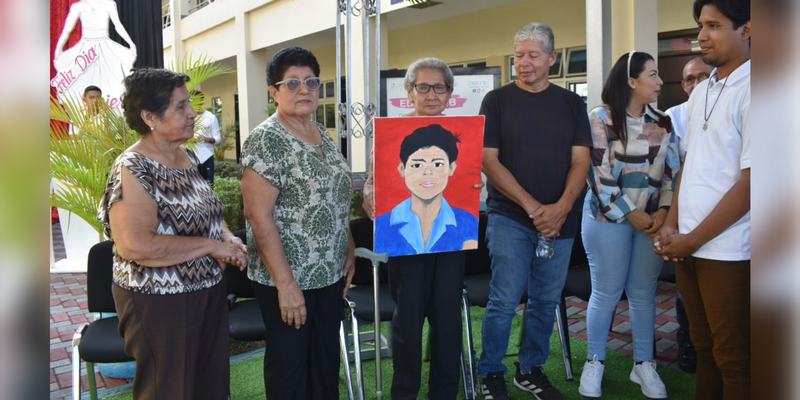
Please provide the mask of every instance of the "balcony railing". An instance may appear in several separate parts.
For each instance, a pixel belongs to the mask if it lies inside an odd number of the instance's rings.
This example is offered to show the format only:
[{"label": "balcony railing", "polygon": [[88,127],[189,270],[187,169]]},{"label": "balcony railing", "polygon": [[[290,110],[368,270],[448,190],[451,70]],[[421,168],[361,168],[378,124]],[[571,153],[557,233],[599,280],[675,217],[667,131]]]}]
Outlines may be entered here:
[{"label": "balcony railing", "polygon": [[172,25],[171,16],[170,4],[169,2],[165,2],[162,6],[162,29],[164,29]]},{"label": "balcony railing", "polygon": [[191,14],[201,9],[214,2],[214,0],[198,0],[198,5],[188,11],[188,14]]}]

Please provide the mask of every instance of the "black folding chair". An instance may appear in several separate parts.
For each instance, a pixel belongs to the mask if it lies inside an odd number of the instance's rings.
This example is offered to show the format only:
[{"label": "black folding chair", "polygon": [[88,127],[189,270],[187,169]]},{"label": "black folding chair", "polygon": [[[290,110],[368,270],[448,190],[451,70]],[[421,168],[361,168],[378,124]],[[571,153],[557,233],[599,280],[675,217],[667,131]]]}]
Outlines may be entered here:
[{"label": "black folding chair", "polygon": [[[97,390],[94,367],[94,363],[112,363],[133,361],[134,359],[126,354],[124,350],[124,340],[118,333],[118,316],[98,319],[90,323],[79,326],[72,339],[72,363],[73,399],[80,399],[81,389],[81,359],[86,363],[87,375],[91,400],[97,400]],[[113,241],[104,241],[93,246],[89,251],[87,275],[87,291],[88,311],[95,313],[112,313],[116,312],[114,300],[112,294],[113,254]]]}]

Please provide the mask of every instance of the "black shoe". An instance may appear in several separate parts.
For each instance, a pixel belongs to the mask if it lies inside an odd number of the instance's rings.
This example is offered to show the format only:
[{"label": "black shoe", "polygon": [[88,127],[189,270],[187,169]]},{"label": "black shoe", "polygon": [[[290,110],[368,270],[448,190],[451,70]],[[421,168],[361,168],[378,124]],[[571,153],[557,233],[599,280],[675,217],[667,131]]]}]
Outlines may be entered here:
[{"label": "black shoe", "polygon": [[564,400],[563,395],[551,385],[548,379],[544,374],[541,367],[534,367],[529,374],[521,374],[519,363],[515,363],[516,367],[516,373],[513,382],[518,389],[531,393],[539,400]]},{"label": "black shoe", "polygon": [[503,374],[504,373],[498,372],[488,374],[485,378],[482,378],[481,392],[484,400],[510,400]]},{"label": "black shoe", "polygon": [[696,373],[697,361],[697,357],[696,352],[693,346],[690,342],[680,344],[679,351],[679,355],[677,363],[678,367],[683,371],[689,373]]}]

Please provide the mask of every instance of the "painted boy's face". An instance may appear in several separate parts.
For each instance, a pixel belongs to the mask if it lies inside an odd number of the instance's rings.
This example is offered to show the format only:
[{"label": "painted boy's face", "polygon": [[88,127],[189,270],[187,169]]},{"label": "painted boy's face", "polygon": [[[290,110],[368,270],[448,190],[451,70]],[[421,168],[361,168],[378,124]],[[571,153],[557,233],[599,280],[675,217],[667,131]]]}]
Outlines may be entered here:
[{"label": "painted boy's face", "polygon": [[447,155],[443,150],[438,147],[433,146],[427,148],[421,149],[411,154],[406,164],[399,163],[398,170],[406,185],[413,195],[424,200],[430,200],[441,194],[447,186],[449,178],[452,176],[456,168],[456,162],[450,163]]}]

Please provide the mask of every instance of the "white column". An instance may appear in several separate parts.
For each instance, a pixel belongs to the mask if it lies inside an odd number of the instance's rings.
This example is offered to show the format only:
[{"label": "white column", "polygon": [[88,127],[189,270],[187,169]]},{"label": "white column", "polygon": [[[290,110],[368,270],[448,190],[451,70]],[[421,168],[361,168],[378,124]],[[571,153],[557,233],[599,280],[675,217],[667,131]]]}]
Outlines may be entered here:
[{"label": "white column", "polygon": [[657,2],[652,0],[586,0],[587,59],[587,74],[588,92],[587,107],[590,109],[601,104],[601,94],[603,85],[613,65],[620,56],[634,50],[648,53],[658,60],[658,23]]},{"label": "white column", "polygon": [[658,9],[656,1],[648,0],[634,0],[634,24],[633,29],[634,49],[647,53],[653,56],[658,65]]},{"label": "white column", "polygon": [[238,98],[239,104],[239,121],[242,145],[252,130],[267,118],[266,109],[268,97],[266,78],[266,67],[268,60],[266,50],[250,51],[249,30],[249,14],[242,12],[235,15],[236,39],[235,43],[236,49]]},{"label": "white column", "polygon": [[601,95],[604,82],[610,71],[614,60],[612,52],[611,17],[611,0],[586,0],[586,8],[587,82],[588,87],[587,106],[589,110],[601,104]]},{"label": "white column", "polygon": [[171,61],[176,66],[183,58],[184,54],[182,33],[181,32],[181,8],[183,5],[181,1],[175,0],[170,0],[170,10],[171,26],[167,28],[172,30],[173,34],[171,43],[172,51],[171,53],[173,58],[172,60],[164,60],[165,66],[170,64]]}]

